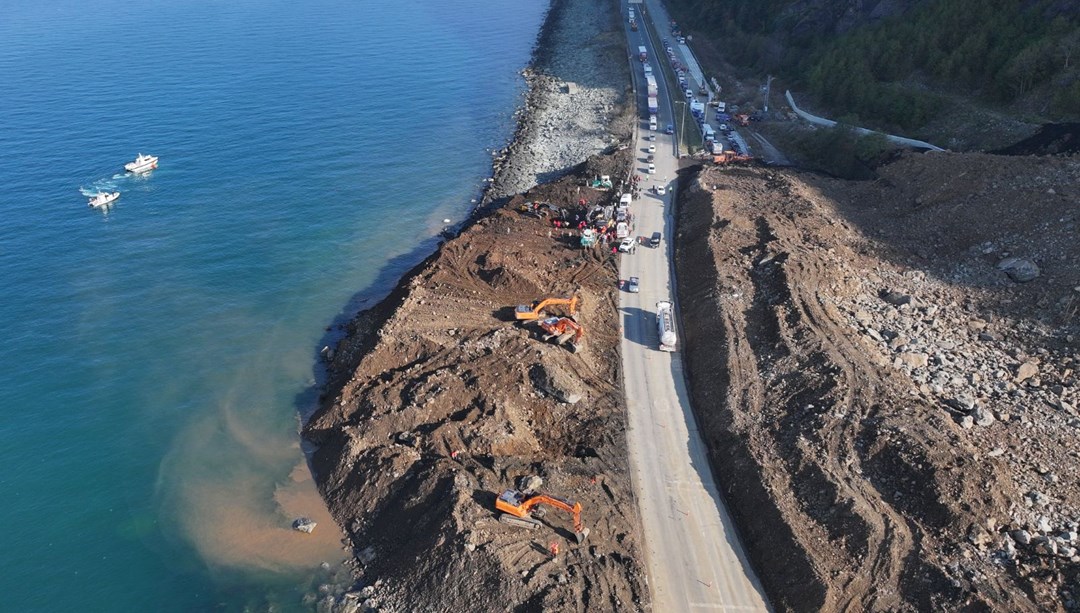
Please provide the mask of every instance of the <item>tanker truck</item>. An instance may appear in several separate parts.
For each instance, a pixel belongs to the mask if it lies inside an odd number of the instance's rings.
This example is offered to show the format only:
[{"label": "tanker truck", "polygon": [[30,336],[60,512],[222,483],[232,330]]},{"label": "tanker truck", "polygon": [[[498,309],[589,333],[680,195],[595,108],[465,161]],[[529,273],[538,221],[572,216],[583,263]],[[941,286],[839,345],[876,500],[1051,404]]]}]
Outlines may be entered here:
[{"label": "tanker truck", "polygon": [[657,324],[659,340],[659,350],[671,352],[675,350],[677,339],[674,323],[674,316],[672,303],[668,301],[661,301],[656,303],[657,313]]}]

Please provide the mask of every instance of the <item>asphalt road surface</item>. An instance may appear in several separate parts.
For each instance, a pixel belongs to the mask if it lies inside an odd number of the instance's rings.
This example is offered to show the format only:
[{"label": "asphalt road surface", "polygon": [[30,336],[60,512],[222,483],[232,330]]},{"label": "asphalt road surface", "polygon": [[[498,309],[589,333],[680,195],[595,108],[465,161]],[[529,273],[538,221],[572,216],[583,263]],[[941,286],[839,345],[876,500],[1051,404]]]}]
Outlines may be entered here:
[{"label": "asphalt road surface", "polygon": [[[646,176],[641,197],[630,208],[635,217],[634,235],[641,241],[635,254],[621,254],[621,275],[624,280],[634,275],[640,279],[640,293],[621,292],[622,348],[625,392],[629,414],[628,439],[634,485],[645,531],[644,540],[653,611],[664,613],[690,611],[768,611],[762,588],[751,569],[715,483],[688,399],[680,353],[659,352],[655,302],[674,299],[670,241],[673,225],[671,204],[677,160],[672,136],[663,133],[664,126],[671,122],[670,94],[661,83],[659,133],[649,132],[647,117],[639,117],[635,171]],[[645,44],[655,68],[666,57],[657,56],[643,26],[636,33],[627,29],[631,50]],[[640,99],[639,108],[644,108],[644,79],[640,63],[632,62]],[[655,173],[648,175],[646,159],[648,145],[656,144]],[[657,230],[664,236],[658,248],[648,248],[648,237]],[[667,193],[661,197],[652,191],[654,185],[665,185]],[[658,31],[665,31],[666,20],[657,19]],[[626,4],[622,5],[623,20],[626,24]],[[645,140],[654,133],[656,141]],[[636,5],[639,19],[641,3]]]}]

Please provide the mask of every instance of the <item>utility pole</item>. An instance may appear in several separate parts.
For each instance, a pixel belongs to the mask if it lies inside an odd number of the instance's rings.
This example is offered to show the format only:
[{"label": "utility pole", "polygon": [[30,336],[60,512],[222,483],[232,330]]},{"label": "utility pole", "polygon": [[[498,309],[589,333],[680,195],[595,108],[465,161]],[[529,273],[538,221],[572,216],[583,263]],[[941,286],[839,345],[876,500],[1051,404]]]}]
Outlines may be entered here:
[{"label": "utility pole", "polygon": [[770,74],[769,76],[768,74],[765,89],[764,97],[765,95],[764,104],[764,112],[768,114],[769,100],[770,96],[771,82],[773,78]]},{"label": "utility pole", "polygon": [[[685,134],[684,129],[686,109],[686,102],[682,101],[676,100],[674,104],[681,105],[680,126],[678,136],[679,139],[685,139]],[[689,154],[689,149],[687,151]],[[680,156],[681,158],[681,151]]]}]

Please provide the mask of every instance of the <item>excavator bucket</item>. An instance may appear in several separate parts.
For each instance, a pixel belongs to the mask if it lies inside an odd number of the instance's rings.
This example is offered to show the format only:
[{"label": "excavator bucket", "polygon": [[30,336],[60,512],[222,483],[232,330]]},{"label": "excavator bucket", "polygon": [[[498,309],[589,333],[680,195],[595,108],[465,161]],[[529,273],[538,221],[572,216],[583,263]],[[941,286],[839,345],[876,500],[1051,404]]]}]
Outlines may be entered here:
[{"label": "excavator bucket", "polygon": [[591,531],[587,528],[583,528],[581,532],[577,532],[574,534],[577,544],[581,544],[584,543]]}]

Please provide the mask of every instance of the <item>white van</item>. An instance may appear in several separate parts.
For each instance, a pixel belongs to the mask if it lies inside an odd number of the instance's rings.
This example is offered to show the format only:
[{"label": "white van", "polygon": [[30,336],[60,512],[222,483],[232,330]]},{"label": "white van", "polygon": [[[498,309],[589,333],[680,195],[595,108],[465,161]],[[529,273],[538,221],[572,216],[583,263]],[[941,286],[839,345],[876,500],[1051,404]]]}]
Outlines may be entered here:
[{"label": "white van", "polygon": [[715,136],[714,132],[712,128],[709,124],[704,124],[702,130],[703,136],[703,140],[707,142],[715,140]]}]

